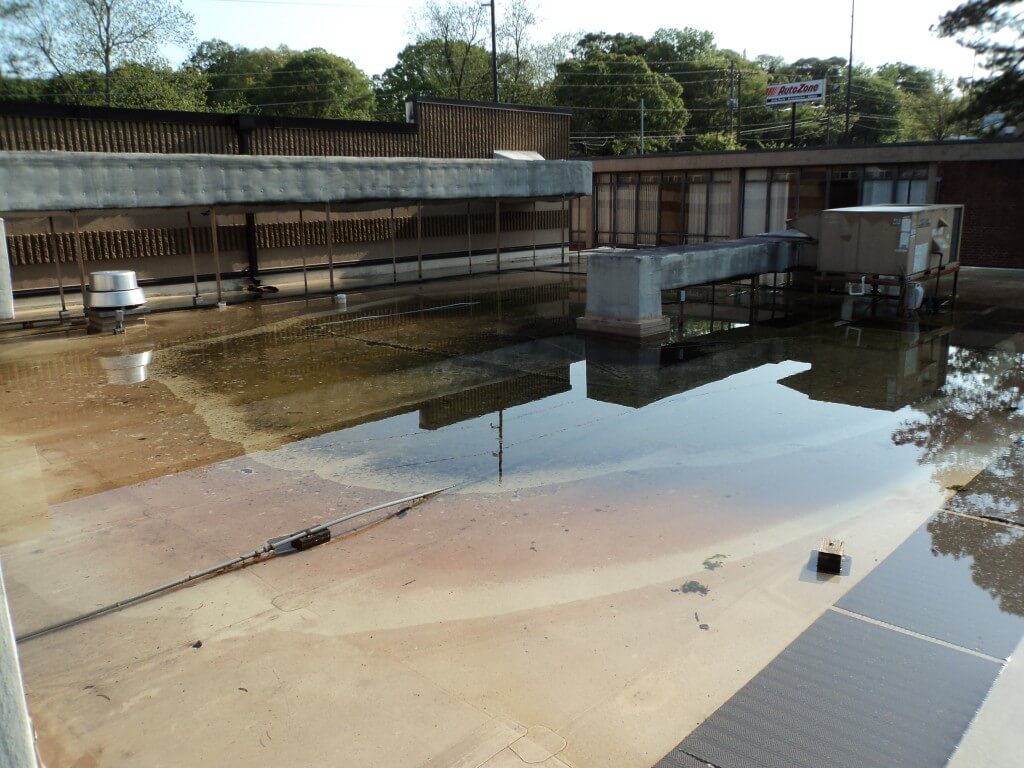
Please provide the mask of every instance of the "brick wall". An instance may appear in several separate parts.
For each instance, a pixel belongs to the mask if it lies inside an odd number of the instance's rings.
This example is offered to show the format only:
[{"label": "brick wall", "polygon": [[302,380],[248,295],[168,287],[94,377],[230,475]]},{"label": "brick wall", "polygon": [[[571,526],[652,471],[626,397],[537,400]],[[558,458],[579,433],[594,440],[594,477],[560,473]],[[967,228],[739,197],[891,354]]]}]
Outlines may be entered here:
[{"label": "brick wall", "polygon": [[980,266],[1024,268],[1024,243],[1020,224],[1024,202],[1024,161],[1015,160],[940,163],[938,175],[937,203],[962,203],[965,208],[961,250],[961,263],[968,266]]}]

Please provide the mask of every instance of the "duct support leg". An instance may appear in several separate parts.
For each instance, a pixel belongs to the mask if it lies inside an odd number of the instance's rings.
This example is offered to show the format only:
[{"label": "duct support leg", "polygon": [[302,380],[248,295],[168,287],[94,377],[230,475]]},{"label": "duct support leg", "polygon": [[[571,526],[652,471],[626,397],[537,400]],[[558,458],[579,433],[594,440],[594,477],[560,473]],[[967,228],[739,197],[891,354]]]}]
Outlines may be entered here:
[{"label": "duct support leg", "polygon": [[223,296],[218,238],[217,214],[215,208],[211,207],[209,215],[210,219],[212,251],[214,261],[217,296],[217,301],[218,307],[222,308],[226,306]]},{"label": "duct support leg", "polygon": [[49,243],[50,253],[54,261],[56,272],[61,309],[59,311],[58,316],[61,323],[67,322],[68,314],[64,289],[62,271],[60,261],[60,254],[57,245],[57,236],[55,226],[54,219],[51,215],[49,218],[49,231],[50,229]]}]

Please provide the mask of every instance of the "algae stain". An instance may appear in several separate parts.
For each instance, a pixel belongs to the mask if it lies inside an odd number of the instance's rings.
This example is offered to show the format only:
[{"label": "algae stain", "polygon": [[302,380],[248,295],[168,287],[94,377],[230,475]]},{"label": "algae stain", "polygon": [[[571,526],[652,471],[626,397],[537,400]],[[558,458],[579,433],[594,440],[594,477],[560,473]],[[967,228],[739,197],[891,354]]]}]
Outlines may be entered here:
[{"label": "algae stain", "polygon": [[698,594],[704,596],[709,593],[709,588],[705,585],[692,579],[679,587],[671,590],[672,592],[682,594]]},{"label": "algae stain", "polygon": [[703,567],[707,570],[714,570],[722,566],[725,563],[721,562],[729,555],[723,554],[715,554],[710,556],[703,561]]}]

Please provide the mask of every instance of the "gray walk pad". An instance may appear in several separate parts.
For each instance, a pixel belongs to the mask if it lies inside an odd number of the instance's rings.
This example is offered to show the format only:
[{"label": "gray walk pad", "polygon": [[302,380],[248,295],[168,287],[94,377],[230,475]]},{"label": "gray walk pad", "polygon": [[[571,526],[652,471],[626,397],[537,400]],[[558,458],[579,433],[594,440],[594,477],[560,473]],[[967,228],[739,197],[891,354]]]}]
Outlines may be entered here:
[{"label": "gray walk pad", "polygon": [[823,615],[744,687],[657,764],[657,768],[694,768],[708,764],[721,768],[917,768],[939,768],[945,764],[1002,667],[999,663],[831,611]]},{"label": "gray walk pad", "polygon": [[1024,634],[1024,530],[943,512],[936,515],[915,532],[836,604],[840,608],[922,634],[1003,659],[1008,658]]}]

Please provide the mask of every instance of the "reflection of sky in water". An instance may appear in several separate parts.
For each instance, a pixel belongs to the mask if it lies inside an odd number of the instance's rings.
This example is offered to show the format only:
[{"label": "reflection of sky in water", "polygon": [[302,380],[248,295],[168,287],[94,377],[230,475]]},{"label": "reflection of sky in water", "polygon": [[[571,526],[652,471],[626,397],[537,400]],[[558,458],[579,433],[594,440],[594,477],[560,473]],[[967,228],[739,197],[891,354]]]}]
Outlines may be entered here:
[{"label": "reflection of sky in water", "polygon": [[[713,489],[738,501],[763,499],[798,505],[820,499],[822,494],[859,494],[873,486],[894,484],[911,475],[921,475],[917,449],[892,445],[891,430],[908,415],[907,409],[894,413],[816,401],[776,381],[808,369],[805,363],[789,362],[764,365],[664,399],[638,409],[587,399],[585,362],[570,366],[571,391],[504,410],[502,431],[503,491],[567,481],[612,477],[617,473],[642,474],[653,486]],[[311,469],[340,482],[404,490],[474,481],[474,490],[497,490],[498,414],[489,414],[432,431],[420,430],[418,413],[410,413],[304,440],[281,449],[256,455],[263,461],[282,468]]]}]

